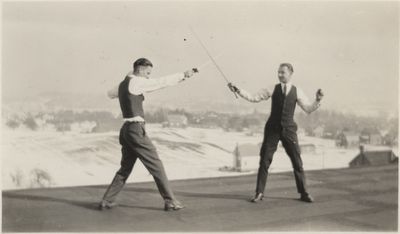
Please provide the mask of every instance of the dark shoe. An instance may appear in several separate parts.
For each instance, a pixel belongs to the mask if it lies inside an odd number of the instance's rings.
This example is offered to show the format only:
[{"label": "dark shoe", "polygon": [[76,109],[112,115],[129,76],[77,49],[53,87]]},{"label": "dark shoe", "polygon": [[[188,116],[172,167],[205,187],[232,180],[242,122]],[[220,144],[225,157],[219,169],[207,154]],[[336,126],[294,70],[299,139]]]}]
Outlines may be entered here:
[{"label": "dark shoe", "polygon": [[254,198],[251,199],[251,202],[256,203],[259,201],[263,200],[263,193],[257,193]]},{"label": "dark shoe", "polygon": [[165,204],[164,210],[166,211],[170,211],[175,210],[173,211],[179,210],[184,208],[186,207],[179,202],[180,201],[174,200],[167,200],[166,199]]},{"label": "dark shoe", "polygon": [[99,210],[110,209],[118,205],[117,203],[113,202],[111,202],[103,200],[103,202],[102,200],[98,207],[99,209]]},{"label": "dark shoe", "polygon": [[301,201],[312,203],[314,200],[312,196],[308,194],[302,194],[300,198]]}]

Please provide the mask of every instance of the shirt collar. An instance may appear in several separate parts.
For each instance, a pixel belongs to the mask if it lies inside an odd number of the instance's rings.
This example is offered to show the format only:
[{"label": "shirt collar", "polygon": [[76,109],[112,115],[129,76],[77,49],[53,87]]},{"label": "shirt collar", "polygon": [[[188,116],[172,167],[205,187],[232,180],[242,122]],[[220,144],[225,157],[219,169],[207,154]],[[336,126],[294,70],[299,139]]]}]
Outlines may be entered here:
[{"label": "shirt collar", "polygon": [[[293,83],[289,82],[287,83],[286,84],[287,90],[291,90],[290,89],[292,85],[292,84]],[[285,84],[285,83],[281,82],[280,82],[282,90],[283,90],[283,88]]]},{"label": "shirt collar", "polygon": [[292,84],[291,82],[287,82],[287,83],[280,82],[281,86],[282,93],[284,90],[284,86],[286,83],[286,94],[287,96],[289,92],[290,92]]}]

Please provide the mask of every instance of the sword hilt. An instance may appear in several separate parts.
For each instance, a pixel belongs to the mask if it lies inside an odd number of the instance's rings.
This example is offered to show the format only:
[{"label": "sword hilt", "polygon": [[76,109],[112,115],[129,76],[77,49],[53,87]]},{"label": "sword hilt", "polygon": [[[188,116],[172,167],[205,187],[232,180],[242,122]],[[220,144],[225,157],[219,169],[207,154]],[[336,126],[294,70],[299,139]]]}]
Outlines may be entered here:
[{"label": "sword hilt", "polygon": [[[234,86],[232,84],[231,82],[228,82],[228,86],[231,90],[232,92],[235,96],[237,99],[238,97],[236,91],[238,91],[237,87]],[[232,85],[234,88],[232,91],[231,87],[232,89]]]}]

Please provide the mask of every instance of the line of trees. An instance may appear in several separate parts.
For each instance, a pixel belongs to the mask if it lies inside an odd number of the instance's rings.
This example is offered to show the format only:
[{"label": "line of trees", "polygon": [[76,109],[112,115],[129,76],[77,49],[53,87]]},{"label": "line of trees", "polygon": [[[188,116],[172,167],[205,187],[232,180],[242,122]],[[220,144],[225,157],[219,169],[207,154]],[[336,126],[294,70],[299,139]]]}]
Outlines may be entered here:
[{"label": "line of trees", "polygon": [[[363,117],[324,110],[320,110],[309,115],[302,113],[296,114],[295,118],[300,128],[304,129],[308,135],[312,135],[313,130],[319,126],[323,126],[325,131],[330,132],[334,135],[342,131],[350,131],[359,133],[367,131],[378,131],[398,137],[398,117],[394,118],[379,117]],[[46,125],[53,125],[56,131],[70,131],[72,123],[80,123],[86,121],[94,122],[95,126],[92,131],[97,132],[114,131],[118,130],[122,122],[122,115],[114,116],[111,112],[105,111],[84,111],[78,112],[70,110],[61,110],[56,112],[42,113],[44,112],[34,114],[30,113],[26,114],[22,117],[15,116],[7,119],[6,124],[9,128],[14,129],[24,126],[34,131],[39,130]],[[268,117],[268,113],[260,113],[256,111],[246,114],[219,113],[214,111],[200,112],[190,112],[184,109],[173,109],[159,108],[154,111],[145,113],[147,123],[162,123],[168,120],[168,114],[177,114],[186,116],[188,120],[188,124],[196,127],[220,127],[229,130],[241,131],[246,128],[258,128],[262,130],[265,123]]]},{"label": "line of trees", "polygon": [[389,133],[396,136],[398,135],[398,117],[393,118],[389,118],[384,116],[357,116],[353,114],[345,114],[333,111],[324,110],[320,110],[309,115],[303,113],[299,113],[296,118],[298,125],[305,129],[306,133],[311,134],[312,130],[319,126],[323,126],[325,131],[335,134],[339,132],[346,131],[359,133],[368,132],[366,133],[382,132]]}]

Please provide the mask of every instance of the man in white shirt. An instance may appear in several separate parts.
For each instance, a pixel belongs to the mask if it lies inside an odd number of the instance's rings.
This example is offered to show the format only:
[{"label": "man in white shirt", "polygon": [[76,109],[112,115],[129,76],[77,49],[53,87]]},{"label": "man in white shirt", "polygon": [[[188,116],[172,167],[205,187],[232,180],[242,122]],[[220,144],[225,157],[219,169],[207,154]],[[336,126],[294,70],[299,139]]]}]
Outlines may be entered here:
[{"label": "man in white shirt", "polygon": [[162,163],[158,155],[155,147],[149,139],[145,129],[145,122],[143,106],[144,97],[143,94],[178,84],[186,79],[191,77],[198,69],[193,69],[183,72],[155,79],[149,79],[153,65],[147,58],[140,58],[133,63],[133,72],[128,73],[123,81],[116,87],[107,92],[110,98],[118,98],[124,119],[124,123],[120,131],[119,141],[122,147],[122,154],[121,167],[117,172],[112,182],[106,191],[99,207],[102,211],[105,208],[111,208],[116,205],[115,200],[118,194],[122,189],[127,179],[131,173],[136,160],[139,159],[154,178],[159,191],[165,202],[164,208],[166,211],[183,209],[184,207],[175,197],[171,189]]},{"label": "man in white shirt", "polygon": [[257,178],[256,194],[251,201],[256,202],[262,200],[267,180],[269,167],[272,162],[274,152],[276,151],[279,141],[281,141],[283,146],[291,161],[294,171],[297,189],[301,195],[300,200],[307,202],[313,202],[313,198],[308,193],[306,187],[306,182],[300,152],[297,135],[297,125],[293,120],[296,104],[300,106],[307,114],[317,110],[323,97],[321,89],[317,91],[315,101],[310,104],[303,91],[292,84],[291,79],[293,71],[293,66],[288,63],[283,63],[279,65],[278,76],[280,83],[275,85],[273,89],[263,89],[254,95],[252,95],[244,90],[238,88],[229,82],[228,86],[232,92],[236,92],[244,99],[250,102],[259,102],[271,98],[272,102],[270,116],[265,126],[263,143],[260,152],[260,160]]}]

